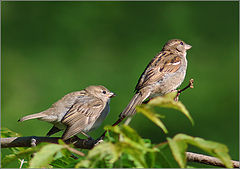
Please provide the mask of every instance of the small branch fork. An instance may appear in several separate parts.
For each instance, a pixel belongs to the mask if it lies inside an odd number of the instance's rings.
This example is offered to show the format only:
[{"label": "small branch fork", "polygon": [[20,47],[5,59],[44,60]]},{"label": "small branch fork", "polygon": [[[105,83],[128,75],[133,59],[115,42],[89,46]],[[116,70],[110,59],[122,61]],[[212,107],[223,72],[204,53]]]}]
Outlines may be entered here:
[{"label": "small branch fork", "polygon": [[177,92],[177,95],[174,100],[177,101],[179,100],[179,95],[184,91],[189,88],[194,88],[193,84],[194,80],[195,79],[190,79],[189,82],[189,84],[185,87],[183,89],[179,89]]},{"label": "small branch fork", "polygon": [[[41,137],[31,136],[29,137],[15,137],[5,138],[1,138],[1,148],[20,147],[32,147],[33,143],[34,142],[36,145],[42,142],[56,143],[57,144],[59,139],[62,139],[59,137]],[[223,163],[219,160],[217,158],[200,154],[190,152],[186,152],[187,160],[187,161],[192,162],[196,162],[215,166],[224,167]],[[67,140],[66,143],[68,144],[73,141],[74,146],[77,148],[85,149],[89,149],[93,148],[96,142],[96,141],[89,139],[80,139],[76,137],[75,136],[74,140]],[[84,154],[78,151],[73,150],[73,148],[69,147],[65,147],[68,149],[72,152],[77,154],[81,156],[84,156]],[[239,162],[237,161],[232,161],[234,169],[235,168],[239,168]],[[22,164],[25,161],[21,161]],[[34,140],[36,140],[35,141],[31,141]]]}]

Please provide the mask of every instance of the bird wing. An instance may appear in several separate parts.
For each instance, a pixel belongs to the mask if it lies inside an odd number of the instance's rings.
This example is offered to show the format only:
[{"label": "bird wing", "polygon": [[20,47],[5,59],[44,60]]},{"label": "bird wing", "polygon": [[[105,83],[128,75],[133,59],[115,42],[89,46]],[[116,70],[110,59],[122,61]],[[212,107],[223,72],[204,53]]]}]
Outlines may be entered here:
[{"label": "bird wing", "polygon": [[90,124],[95,122],[95,121],[100,115],[103,110],[105,105],[102,100],[95,97],[89,96],[85,96],[76,100],[76,101],[65,115],[62,120],[62,123],[66,125],[68,127],[67,128],[63,135],[63,140],[65,140],[79,133],[85,129]]},{"label": "bird wing", "polygon": [[180,68],[181,64],[181,58],[180,56],[169,51],[162,51],[156,56],[155,56],[147,66],[139,79],[139,80],[135,88],[136,91],[138,91],[143,88],[154,83],[158,81],[161,81],[166,73],[173,73],[177,71]]}]

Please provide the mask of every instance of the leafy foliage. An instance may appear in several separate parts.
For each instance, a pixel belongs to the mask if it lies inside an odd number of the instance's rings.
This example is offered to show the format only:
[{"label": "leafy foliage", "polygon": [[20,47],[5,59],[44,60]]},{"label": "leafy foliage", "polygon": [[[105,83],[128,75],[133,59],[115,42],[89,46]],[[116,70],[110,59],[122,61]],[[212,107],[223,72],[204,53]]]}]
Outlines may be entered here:
[{"label": "leafy foliage", "polygon": [[55,144],[49,144],[41,148],[39,152],[35,154],[34,159],[33,157],[30,161],[30,168],[38,168],[47,167],[49,166],[49,162],[53,161],[53,156],[62,149],[64,148],[63,145]]},{"label": "leafy foliage", "polygon": [[181,112],[191,121],[191,122],[193,126],[194,122],[189,112],[181,101],[176,102],[174,99],[177,95],[177,92],[174,92],[167,94],[164,96],[160,96],[153,99],[148,102],[148,104],[143,104],[137,107],[137,112],[141,113],[146,116],[146,117],[152,121],[158,126],[166,133],[168,132],[165,126],[160,119],[161,115],[157,114],[154,110],[155,107],[158,107],[175,109]]},{"label": "leafy foliage", "polygon": [[[226,167],[232,168],[232,165],[228,153],[228,149],[225,145],[212,141],[208,141],[198,137],[194,137],[183,134],[178,134],[172,138],[166,138],[167,141],[156,145],[151,143],[151,140],[141,138],[135,130],[129,126],[123,125],[118,126],[106,126],[105,129],[108,130],[105,140],[97,145],[92,150],[80,150],[87,155],[83,156],[82,153],[75,149],[71,145],[67,145],[62,141],[60,139],[59,144],[42,143],[33,148],[11,148],[12,154],[5,156],[2,160],[2,167],[4,167],[14,160],[19,159],[23,159],[28,162],[24,167],[37,168],[47,167],[50,168],[71,168],[75,167],[88,168],[133,168],[173,168],[180,167],[184,168],[188,167],[185,153],[189,145],[197,147],[211,155],[220,159]],[[188,111],[182,103],[173,101],[173,99],[176,95],[176,93],[172,93],[163,97],[158,97],[150,101],[148,104],[137,107],[137,110],[151,120],[166,132],[167,130],[163,123],[159,120],[161,116],[154,111],[154,107],[164,107],[176,109],[186,115],[193,124],[193,121]],[[18,134],[4,128],[1,133],[3,137],[19,136]]]},{"label": "leafy foliage", "polygon": [[204,139],[197,137],[193,137],[183,134],[177,134],[173,139],[169,138],[167,138],[168,142],[174,157],[178,163],[182,168],[186,168],[186,155],[185,153],[187,149],[188,144],[195,146],[203,150],[211,155],[216,157],[220,159],[223,163],[223,164],[229,168],[232,168],[232,164],[230,160],[231,160],[230,156],[228,154],[228,148],[224,145],[216,142],[204,140]]}]

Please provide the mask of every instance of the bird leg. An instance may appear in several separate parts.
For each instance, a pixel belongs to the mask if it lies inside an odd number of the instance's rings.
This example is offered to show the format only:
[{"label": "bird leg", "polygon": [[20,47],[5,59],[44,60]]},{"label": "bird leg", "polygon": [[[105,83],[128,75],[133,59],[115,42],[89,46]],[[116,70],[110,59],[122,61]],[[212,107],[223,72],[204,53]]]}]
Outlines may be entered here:
[{"label": "bird leg", "polygon": [[173,99],[177,102],[179,99],[179,95],[184,91],[190,87],[190,88],[194,88],[193,84],[194,80],[192,79],[190,79],[189,82],[189,84],[185,87],[183,89],[179,89],[177,92],[177,94],[175,98]]}]

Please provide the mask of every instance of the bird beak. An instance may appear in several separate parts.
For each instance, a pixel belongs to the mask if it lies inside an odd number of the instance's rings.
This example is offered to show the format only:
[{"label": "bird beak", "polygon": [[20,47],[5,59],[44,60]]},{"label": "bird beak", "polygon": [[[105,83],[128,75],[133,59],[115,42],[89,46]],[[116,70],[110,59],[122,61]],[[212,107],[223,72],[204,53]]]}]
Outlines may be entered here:
[{"label": "bird beak", "polygon": [[117,94],[111,93],[110,98],[117,96],[115,95]]},{"label": "bird beak", "polygon": [[185,49],[188,50],[191,48],[192,48],[192,46],[187,44],[185,44]]}]

